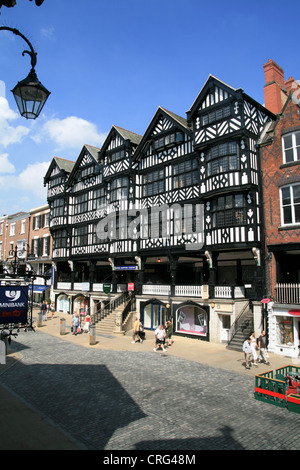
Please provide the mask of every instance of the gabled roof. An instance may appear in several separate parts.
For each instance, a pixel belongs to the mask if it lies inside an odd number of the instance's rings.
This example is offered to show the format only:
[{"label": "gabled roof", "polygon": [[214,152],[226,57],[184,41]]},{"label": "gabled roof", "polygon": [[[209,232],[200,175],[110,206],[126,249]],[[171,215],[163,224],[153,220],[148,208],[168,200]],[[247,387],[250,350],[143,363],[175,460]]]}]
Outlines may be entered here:
[{"label": "gabled roof", "polygon": [[99,166],[98,157],[100,150],[100,148],[95,147],[85,144],[82,148],[82,149],[70,173],[67,184],[67,188],[71,183],[79,167],[83,157],[84,157],[87,152],[95,162]]},{"label": "gabled roof", "polygon": [[166,117],[172,121],[176,127],[180,128],[184,132],[192,134],[191,128],[190,128],[186,119],[160,106],[159,106],[156,112],[146,130],[137,149],[136,148],[135,155],[138,157],[139,154],[143,149],[152,132],[162,116]]},{"label": "gabled roof", "polygon": [[65,159],[57,157],[54,157],[52,160],[47,172],[44,178],[44,184],[46,184],[51,174],[54,167],[58,167],[59,169],[64,171],[69,174],[72,170],[76,162]]},{"label": "gabled roof", "polygon": [[[258,102],[244,92],[243,88],[234,88],[217,78],[210,74],[209,76],[197,97],[191,107],[189,111],[187,111],[188,121],[189,123],[193,115],[193,114],[197,112],[199,108],[203,105],[203,110],[209,107],[217,104],[231,97],[242,98],[253,104],[256,108],[263,112],[267,115],[274,120],[277,117],[270,111]],[[214,104],[207,105],[205,101],[208,97],[208,95],[212,95],[212,92],[214,92],[213,96]]]},{"label": "gabled roof", "polygon": [[138,145],[142,138],[143,137],[139,135],[130,131],[124,129],[115,125],[113,125],[104,142],[100,152],[98,156],[100,162],[101,156],[101,155],[105,153],[111,141],[115,134],[116,133],[118,133],[121,138],[125,141],[128,141],[134,145]]},{"label": "gabled roof", "polygon": [[142,138],[142,136],[132,132],[124,129],[120,127],[114,125],[112,126],[124,139],[125,140],[129,140],[134,144],[138,145],[140,142]]},{"label": "gabled roof", "polygon": [[187,113],[192,115],[198,108],[209,92],[211,92],[213,85],[218,85],[228,96],[229,97],[236,94],[239,90],[242,91],[244,90],[240,89],[236,89],[228,85],[214,76],[210,74],[207,79],[204,85]]}]

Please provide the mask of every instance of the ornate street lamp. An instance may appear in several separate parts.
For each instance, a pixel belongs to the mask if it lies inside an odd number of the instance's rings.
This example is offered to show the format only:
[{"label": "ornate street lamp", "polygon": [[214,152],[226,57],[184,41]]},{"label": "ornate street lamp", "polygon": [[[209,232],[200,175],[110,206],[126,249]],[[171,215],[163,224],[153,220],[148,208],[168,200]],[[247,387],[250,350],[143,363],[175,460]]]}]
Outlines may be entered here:
[{"label": "ornate street lamp", "polygon": [[41,83],[38,79],[35,71],[35,67],[37,60],[37,55],[28,39],[21,33],[17,29],[4,26],[0,26],[0,31],[3,30],[10,31],[24,39],[30,48],[30,51],[26,50],[23,51],[22,56],[26,53],[31,56],[31,69],[27,77],[23,80],[17,83],[17,85],[11,90],[15,99],[21,115],[27,119],[36,119],[39,115],[50,93]]},{"label": "ornate street lamp", "polygon": [[[6,6],[7,8],[11,8],[15,6],[17,2],[15,1],[17,0],[0,0],[0,9],[2,6]],[[45,0],[35,0],[35,2],[37,6],[41,6],[44,1]],[[31,1],[33,0],[28,0]]]}]

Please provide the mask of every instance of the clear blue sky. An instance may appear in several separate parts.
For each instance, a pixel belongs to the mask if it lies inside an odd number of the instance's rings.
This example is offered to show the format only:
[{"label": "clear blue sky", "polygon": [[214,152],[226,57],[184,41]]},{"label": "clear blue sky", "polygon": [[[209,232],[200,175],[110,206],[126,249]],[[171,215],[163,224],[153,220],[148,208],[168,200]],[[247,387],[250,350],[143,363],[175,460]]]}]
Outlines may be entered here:
[{"label": "clear blue sky", "polygon": [[0,216],[46,204],[46,192],[43,186],[43,177],[54,155],[76,161],[84,143],[100,147],[113,124],[140,134],[144,133],[159,105],[184,117],[211,73],[233,87],[241,88],[260,103],[264,103],[263,91],[264,81],[263,65],[271,57],[285,70],[285,79],[293,76],[296,80],[300,80],[298,7],[276,0],[254,0],[250,2],[234,0],[210,2],[195,0],[47,0],[39,7],[28,0],[18,0],[14,8],[1,7],[0,24],[17,28],[28,38],[38,53],[36,70],[39,80],[52,92],[41,115],[36,121],[28,121],[19,116],[14,99],[10,91],[17,82],[27,76],[30,68],[29,55],[22,56],[22,51],[27,47],[25,42],[11,33],[0,31]]}]

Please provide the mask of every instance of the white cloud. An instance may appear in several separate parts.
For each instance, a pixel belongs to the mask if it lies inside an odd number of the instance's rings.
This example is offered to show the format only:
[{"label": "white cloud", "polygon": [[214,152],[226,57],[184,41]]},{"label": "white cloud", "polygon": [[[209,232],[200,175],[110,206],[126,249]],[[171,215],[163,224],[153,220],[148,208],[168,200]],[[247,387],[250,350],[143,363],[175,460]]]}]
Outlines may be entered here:
[{"label": "white cloud", "polygon": [[29,210],[39,205],[45,204],[47,199],[47,188],[44,187],[43,180],[44,176],[49,168],[50,162],[39,162],[34,164],[30,164],[18,175],[12,175],[0,176],[1,197],[0,204],[3,213],[12,213],[17,210]]},{"label": "white cloud", "polygon": [[0,154],[0,173],[13,173],[15,172],[15,168],[13,164],[9,162],[7,153],[3,154]]},{"label": "white cloud", "polygon": [[25,136],[30,132],[29,128],[20,125],[13,128],[8,122],[19,118],[18,114],[13,111],[9,106],[8,102],[5,97],[0,96],[0,146],[2,145],[5,149],[8,145],[16,143],[20,143]]},{"label": "white cloud", "polygon": [[[56,118],[48,121],[43,127],[43,131],[47,133],[51,139],[55,141],[61,150],[65,147],[70,148],[80,148],[85,144],[93,145],[100,147],[107,135],[98,133],[96,125],[90,122],[75,116],[71,116],[61,120]],[[40,138],[36,136],[37,140]]]},{"label": "white cloud", "polygon": [[47,28],[45,27],[41,29],[41,32],[43,36],[49,39],[52,39],[54,36],[54,32],[55,30],[53,26],[51,26]]}]

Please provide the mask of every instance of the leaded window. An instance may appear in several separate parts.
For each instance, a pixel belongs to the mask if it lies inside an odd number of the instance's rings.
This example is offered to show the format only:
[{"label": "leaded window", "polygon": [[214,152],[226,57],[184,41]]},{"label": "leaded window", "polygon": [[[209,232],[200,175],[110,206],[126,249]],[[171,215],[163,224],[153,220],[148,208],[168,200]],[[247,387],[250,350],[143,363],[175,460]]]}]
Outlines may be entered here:
[{"label": "leaded window", "polygon": [[246,215],[245,198],[243,194],[235,194],[233,195],[228,195],[220,196],[213,200],[211,205],[212,213],[213,227],[223,227],[244,225],[246,222]]},{"label": "leaded window", "polygon": [[64,215],[65,201],[63,198],[58,198],[60,199],[56,199],[50,203],[51,211],[51,216],[52,218]]},{"label": "leaded window", "polygon": [[85,226],[81,226],[74,229],[74,235],[73,240],[74,246],[86,246],[88,243],[88,227],[86,224]]},{"label": "leaded window", "polygon": [[154,195],[165,192],[165,174],[164,169],[159,169],[161,170],[156,170],[143,175],[143,196],[145,197]]},{"label": "leaded window", "polygon": [[53,249],[64,248],[67,246],[67,230],[63,229],[58,229],[60,230],[56,230],[53,235]]},{"label": "leaded window", "polygon": [[173,189],[177,189],[197,184],[199,182],[198,171],[198,167],[196,159],[188,160],[180,163],[173,166]]},{"label": "leaded window", "polygon": [[87,192],[79,195],[74,198],[74,214],[76,215],[87,212],[88,210],[88,194]]},{"label": "leaded window", "polygon": [[102,208],[106,206],[106,192],[105,187],[101,187],[103,188],[100,188],[93,190],[92,195],[92,210],[94,210]]},{"label": "leaded window", "polygon": [[110,199],[111,202],[115,202],[121,200],[125,200],[128,196],[128,190],[129,182],[128,177],[120,177],[122,178],[117,178],[113,180],[111,184]]},{"label": "leaded window", "polygon": [[212,147],[209,151],[207,155],[207,176],[211,176],[230,171],[235,171],[239,169],[238,147],[236,142],[228,142],[223,144]]},{"label": "leaded window", "polygon": [[213,110],[208,113],[203,115],[202,118],[202,125],[207,125],[212,123],[218,120],[223,119],[230,116],[231,113],[230,106],[226,106],[226,107],[219,108],[215,110]]}]

